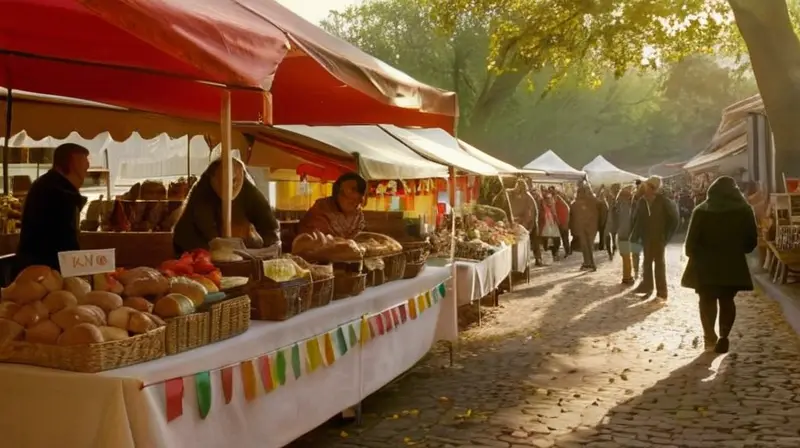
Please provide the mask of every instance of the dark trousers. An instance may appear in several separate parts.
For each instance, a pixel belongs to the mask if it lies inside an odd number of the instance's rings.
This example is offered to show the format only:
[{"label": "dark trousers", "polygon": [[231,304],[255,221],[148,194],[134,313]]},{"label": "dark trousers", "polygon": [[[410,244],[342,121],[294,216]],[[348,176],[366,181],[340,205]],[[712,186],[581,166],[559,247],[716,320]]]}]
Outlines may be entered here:
[{"label": "dark trousers", "polygon": [[541,244],[541,239],[538,235],[538,232],[532,233],[530,238],[531,246],[534,257],[534,259],[537,264],[541,264],[542,259]]},{"label": "dark trousers", "polygon": [[719,307],[719,337],[724,339],[728,337],[732,329],[736,316],[735,298],[737,291],[733,289],[721,287],[706,287],[698,289],[699,301],[699,308],[702,327],[706,339],[712,339],[716,336],[715,328],[717,317],[717,310]]},{"label": "dark trousers", "polygon": [[582,232],[577,236],[579,245],[581,251],[583,255],[583,267],[595,267],[594,254],[594,240],[595,234],[591,234],[588,232]]},{"label": "dark trousers", "polygon": [[666,270],[665,255],[666,244],[660,241],[647,241],[643,243],[644,260],[642,280],[639,290],[649,293],[653,291],[654,285],[658,297],[667,298],[667,292]]},{"label": "dark trousers", "polygon": [[567,228],[560,228],[560,241],[557,240],[555,244],[556,245],[555,252],[556,254],[560,246],[562,243],[565,251],[565,255],[570,255],[572,251],[571,244],[570,246],[569,231]]}]

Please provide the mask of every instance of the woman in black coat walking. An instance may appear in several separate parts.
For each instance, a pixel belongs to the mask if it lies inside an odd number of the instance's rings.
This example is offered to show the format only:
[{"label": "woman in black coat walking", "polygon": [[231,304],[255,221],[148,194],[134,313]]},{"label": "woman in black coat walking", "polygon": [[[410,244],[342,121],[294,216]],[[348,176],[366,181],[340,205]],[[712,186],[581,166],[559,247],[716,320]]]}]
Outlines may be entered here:
[{"label": "woman in black coat walking", "polygon": [[[699,308],[706,349],[714,348],[717,353],[726,353],[729,348],[729,336],[736,317],[734,298],[739,291],[752,291],[753,285],[746,258],[757,246],[757,227],[753,210],[738,188],[734,178],[723,176],[714,181],[707,191],[707,199],[695,208],[691,217],[685,244],[685,252],[689,260],[681,281],[682,286],[695,289],[699,296]],[[719,310],[719,340],[715,331],[718,306]]]}]

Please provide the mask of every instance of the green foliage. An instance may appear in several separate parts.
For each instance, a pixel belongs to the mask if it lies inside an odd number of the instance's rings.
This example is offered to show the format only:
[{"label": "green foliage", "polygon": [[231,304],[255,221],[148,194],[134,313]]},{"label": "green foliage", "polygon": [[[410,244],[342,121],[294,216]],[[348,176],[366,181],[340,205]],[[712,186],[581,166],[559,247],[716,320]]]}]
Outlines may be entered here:
[{"label": "green foliage", "polygon": [[[458,93],[461,112],[459,135],[482,149],[515,165],[523,165],[550,148],[578,168],[600,153],[625,166],[639,166],[695,154],[707,144],[716,129],[724,107],[756,91],[751,77],[736,70],[732,60],[723,67],[716,59],[696,54],[679,62],[669,62],[696,50],[708,50],[688,42],[712,44],[711,29],[725,35],[729,28],[713,25],[703,28],[698,23],[676,35],[674,42],[656,32],[651,19],[643,15],[657,7],[676,8],[677,2],[641,1],[630,3],[606,0],[503,1],[473,0],[468,3],[470,14],[444,14],[445,0],[377,0],[334,13],[323,23],[323,27],[422,81]],[[576,13],[583,15],[588,8],[599,12],[606,3],[625,6],[617,24],[598,12],[594,13],[608,22],[601,26],[598,18],[588,27],[578,26]],[[525,5],[534,7],[536,23],[559,24],[541,27],[514,25],[506,19],[521,13]],[[658,68],[640,69],[642,50],[657,39]],[[466,8],[466,0],[448,0],[449,9]],[[631,33],[645,33],[653,38],[631,37]],[[507,50],[500,51],[499,42],[505,42]],[[685,1],[689,6],[705,2]]]}]

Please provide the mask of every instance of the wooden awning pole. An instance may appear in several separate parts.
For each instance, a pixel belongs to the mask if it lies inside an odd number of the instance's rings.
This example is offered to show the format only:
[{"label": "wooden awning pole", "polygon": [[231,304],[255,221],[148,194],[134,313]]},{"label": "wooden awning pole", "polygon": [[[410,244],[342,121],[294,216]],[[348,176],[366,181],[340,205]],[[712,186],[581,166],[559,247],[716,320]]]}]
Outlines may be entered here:
[{"label": "wooden awning pole", "polygon": [[223,237],[231,237],[232,182],[233,178],[232,174],[231,135],[232,124],[231,115],[231,94],[229,90],[225,90],[222,95],[221,120],[221,163],[223,188],[222,193],[222,209]]}]

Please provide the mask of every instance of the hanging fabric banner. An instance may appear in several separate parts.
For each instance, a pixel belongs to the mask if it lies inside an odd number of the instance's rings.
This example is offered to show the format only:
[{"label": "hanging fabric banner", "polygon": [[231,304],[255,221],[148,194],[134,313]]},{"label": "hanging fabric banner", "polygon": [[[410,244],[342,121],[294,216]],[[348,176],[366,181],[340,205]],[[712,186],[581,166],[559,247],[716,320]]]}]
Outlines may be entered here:
[{"label": "hanging fabric banner", "polygon": [[209,413],[212,403],[211,379],[208,371],[203,372],[199,372],[195,374],[195,386],[199,411],[201,419],[205,419]]}]

